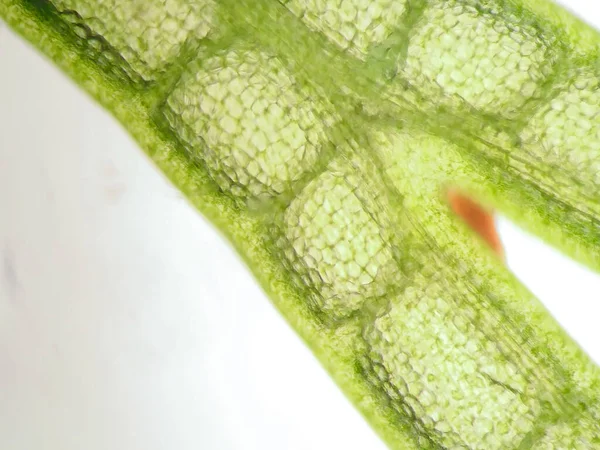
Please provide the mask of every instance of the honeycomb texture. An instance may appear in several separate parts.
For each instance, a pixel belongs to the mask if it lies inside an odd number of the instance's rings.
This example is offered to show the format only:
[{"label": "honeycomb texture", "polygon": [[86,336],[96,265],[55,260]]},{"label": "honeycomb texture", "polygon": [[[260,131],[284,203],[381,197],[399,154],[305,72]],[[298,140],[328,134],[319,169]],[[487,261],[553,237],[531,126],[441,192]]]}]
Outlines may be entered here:
[{"label": "honeycomb texture", "polygon": [[500,16],[496,3],[488,0],[474,3],[452,0],[444,0],[427,9],[422,20],[410,40],[404,73],[409,81],[428,96],[457,96],[473,107],[485,113],[498,113],[509,115],[524,105],[526,101],[535,96],[540,84],[546,77],[551,69],[553,58],[552,52],[537,30],[512,17],[505,10]]},{"label": "honeycomb texture", "polygon": [[83,0],[51,0],[60,12],[75,11],[80,15],[87,26],[110,43],[142,78],[152,81],[156,74],[176,58],[183,43],[190,38],[202,38],[208,35],[215,22],[215,3],[211,0],[196,0],[192,2],[181,0],[103,0],[99,1]]},{"label": "honeycomb texture", "polygon": [[547,164],[551,164],[558,170],[577,175],[575,180],[600,185],[600,81],[597,74],[590,70],[583,70],[578,72],[570,83],[562,87],[561,91],[545,106],[539,110],[521,134],[524,149],[534,158],[533,163],[543,161]]},{"label": "honeycomb texture", "polygon": [[348,51],[355,56],[364,59],[370,47],[382,43],[399,27],[408,0],[279,0],[293,13],[304,21],[307,26],[322,33],[340,48]]},{"label": "honeycomb texture", "polygon": [[341,316],[346,315],[361,307],[366,298],[385,294],[387,283],[394,270],[391,250],[381,234],[380,226],[370,212],[364,196],[357,192],[356,180],[339,172],[325,172],[309,184],[287,209],[284,216],[284,226],[286,238],[292,248],[287,252],[292,268],[303,277],[303,281],[319,292],[320,306],[323,310]]},{"label": "honeycomb texture", "polygon": [[[42,3],[40,24],[61,20],[49,38],[36,39],[37,28],[25,20],[24,33],[66,67],[72,64],[80,82],[106,104],[145,146],[159,165],[232,240],[281,310],[393,448],[499,450],[600,449],[597,409],[600,376],[557,328],[542,307],[468,239],[468,230],[459,227],[440,194],[451,183],[477,187],[483,198],[497,199],[501,194],[528,205],[528,221],[560,226],[579,252],[598,258],[600,206],[581,222],[570,219],[597,194],[600,181],[600,81],[596,64],[600,38],[594,33],[593,46],[575,55],[585,35],[572,42],[565,34],[527,0],[127,0],[0,0],[0,16],[8,10],[4,5],[25,4],[28,15]],[[103,75],[109,65],[120,66],[129,78]],[[97,65],[91,75],[77,57]],[[71,45],[76,38],[92,41],[89,46]],[[94,60],[102,51],[118,57]],[[47,14],[52,4],[63,14]],[[71,24],[74,32],[56,36]]]},{"label": "honeycomb texture", "polygon": [[333,117],[325,112],[324,104],[317,101],[317,95],[309,89],[298,85],[278,59],[264,53],[250,50],[228,50],[195,64],[172,93],[167,102],[171,112],[167,115],[173,127],[189,146],[193,154],[205,163],[213,178],[223,190],[238,197],[271,197],[283,192],[316,163],[321,148],[327,141],[325,127],[332,125]]},{"label": "honeycomb texture", "polygon": [[417,278],[390,307],[388,312],[376,319],[375,323],[367,328],[365,336],[371,347],[370,359],[376,366],[369,369],[376,372],[386,391],[393,398],[400,413],[415,417],[421,430],[444,448],[465,448],[487,450],[515,448],[535,424],[537,404],[520,394],[527,389],[527,383],[517,366],[509,361],[498,349],[494,341],[484,335],[485,330],[479,329],[473,319],[475,312],[469,309],[460,292],[456,292],[441,283],[435,284],[425,278]]}]

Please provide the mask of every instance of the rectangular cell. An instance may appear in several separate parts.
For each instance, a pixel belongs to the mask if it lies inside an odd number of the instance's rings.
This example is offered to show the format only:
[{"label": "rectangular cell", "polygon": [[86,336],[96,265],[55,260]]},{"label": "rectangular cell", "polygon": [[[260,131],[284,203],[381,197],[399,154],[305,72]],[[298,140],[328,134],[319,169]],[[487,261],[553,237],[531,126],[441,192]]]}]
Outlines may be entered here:
[{"label": "rectangular cell", "polygon": [[372,368],[385,392],[392,393],[390,399],[395,409],[402,414],[415,417],[418,430],[445,448],[469,448],[475,450],[498,450],[516,447],[534,427],[539,408],[536,400],[530,397],[532,389],[519,367],[500,351],[495,342],[484,334],[485,329],[477,321],[477,313],[470,308],[464,298],[464,292],[453,291],[450,285],[443,285],[418,276],[414,279],[414,284],[392,301],[388,310],[366,328],[365,337],[371,349],[369,355]]},{"label": "rectangular cell", "polygon": [[86,0],[51,0],[60,12],[76,12],[81,18],[84,24],[96,34],[100,35],[117,51],[143,79],[152,80],[162,69],[176,58],[181,47],[187,39],[192,37],[201,38],[207,36],[215,24],[215,3],[211,0],[198,0],[191,2],[183,0],[104,0],[100,1]]},{"label": "rectangular cell", "polygon": [[539,27],[533,26],[522,11],[520,15],[515,14],[507,3],[490,0],[478,2],[467,0],[434,1],[427,9],[410,35],[406,61],[400,61],[404,65],[403,74],[411,84],[435,101],[454,104],[457,98],[483,113],[514,116],[524,104],[538,94],[543,83],[551,72],[557,57],[556,44],[551,35],[542,33]]},{"label": "rectangular cell", "polygon": [[319,157],[322,147],[328,143],[327,130],[335,121],[325,101],[310,87],[298,81],[275,55],[245,47],[223,50],[209,57],[203,57],[191,64],[167,100],[166,116],[175,132],[186,144],[193,157],[204,165],[223,192],[240,199],[273,197],[290,190],[293,184],[313,168]]},{"label": "rectangular cell", "polygon": [[407,0],[280,0],[288,9],[298,17],[309,27],[324,34],[327,38],[339,47],[362,59],[366,57],[370,47],[382,43],[396,30],[402,28],[402,17],[406,10]]},{"label": "rectangular cell", "polygon": [[384,295],[389,287],[401,277],[400,271],[392,256],[391,244],[385,240],[382,225],[376,220],[372,210],[373,204],[365,198],[370,197],[366,189],[354,186],[349,175],[332,167],[311,181],[285,211],[284,220],[285,245],[290,247],[286,253],[291,267],[306,285],[317,291],[319,310],[335,317],[344,317],[361,308],[370,298]]}]

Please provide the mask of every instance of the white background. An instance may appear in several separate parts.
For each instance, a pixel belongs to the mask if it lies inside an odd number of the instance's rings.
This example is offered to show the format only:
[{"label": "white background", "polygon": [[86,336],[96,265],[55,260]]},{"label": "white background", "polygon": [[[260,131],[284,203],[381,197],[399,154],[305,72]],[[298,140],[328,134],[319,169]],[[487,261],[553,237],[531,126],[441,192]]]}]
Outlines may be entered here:
[{"label": "white background", "polygon": [[[223,238],[166,182],[118,124],[50,64],[0,24],[0,449],[96,450],[101,449],[159,450],[384,449],[383,445],[340,392],[290,328],[282,320]],[[533,290],[596,361],[600,361],[600,278],[575,264],[506,221],[499,222],[511,269]],[[587,0],[567,2],[573,10],[600,27],[600,7]]]}]

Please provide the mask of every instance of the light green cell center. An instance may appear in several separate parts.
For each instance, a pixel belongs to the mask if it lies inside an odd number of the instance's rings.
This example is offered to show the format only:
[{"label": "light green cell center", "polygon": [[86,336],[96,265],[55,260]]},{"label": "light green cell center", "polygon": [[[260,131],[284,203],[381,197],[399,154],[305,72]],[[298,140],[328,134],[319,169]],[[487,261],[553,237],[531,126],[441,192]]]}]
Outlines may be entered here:
[{"label": "light green cell center", "polygon": [[554,165],[575,175],[579,181],[600,185],[600,83],[597,74],[588,71],[577,74],[573,81],[544,108],[538,112],[523,131],[521,135],[526,151],[535,158]]},{"label": "light green cell center", "polygon": [[183,0],[103,0],[99,1],[89,0],[51,0],[59,11],[75,10],[90,29],[103,37],[123,56],[136,72],[146,79],[153,79],[156,71],[160,70],[177,56],[182,44],[190,37],[201,38],[206,36],[215,24],[215,3],[211,0],[196,0],[191,2]]},{"label": "light green cell center", "polygon": [[483,112],[494,113],[510,113],[522,106],[527,100],[533,97],[551,62],[547,54],[547,47],[534,30],[490,13],[481,13],[473,6],[456,1],[443,1],[427,9],[419,27],[414,31],[409,43],[405,74],[410,82],[430,95],[439,95],[460,97],[469,104]]},{"label": "light green cell center", "polygon": [[320,291],[322,306],[325,310],[344,315],[359,308],[367,297],[385,294],[385,287],[393,270],[392,255],[389,247],[381,237],[381,231],[378,224],[368,212],[353,188],[342,175],[326,172],[309,184],[301,194],[292,203],[285,213],[284,222],[286,237],[293,250],[290,259],[297,273],[302,274],[307,284],[311,285]]},{"label": "light green cell center", "polygon": [[401,23],[402,16],[405,11],[407,0],[280,0],[286,5],[288,9],[303,20],[307,26],[322,33],[330,40],[344,50],[348,50],[352,55],[362,58],[367,54],[370,46],[383,42]]},{"label": "light green cell center", "polygon": [[587,450],[596,448],[599,443],[598,436],[600,436],[600,425],[584,421],[575,424],[571,423],[563,423],[549,427],[546,432],[545,436],[534,445],[533,450]]},{"label": "light green cell center", "polygon": [[395,388],[428,433],[437,434],[441,444],[447,448],[464,445],[471,449],[492,450],[514,448],[535,423],[530,404],[524,402],[517,391],[525,391],[526,383],[514,364],[507,362],[492,342],[468,319],[470,312],[462,313],[453,299],[461,298],[462,292],[452,292],[439,286],[430,286],[423,278],[421,283],[416,281],[417,286],[408,288],[398,300],[393,303],[388,313],[377,319],[374,326],[367,331],[367,340],[372,346],[372,355],[386,370],[382,380]]},{"label": "light green cell center", "polygon": [[167,101],[173,113],[170,117],[171,125],[182,134],[194,153],[205,163],[213,178],[225,192],[238,196],[274,196],[291,188],[291,184],[314,166],[321,148],[327,141],[325,127],[332,124],[332,117],[327,115],[314,92],[298,85],[279,60],[261,52],[234,50],[200,62],[178,86]]}]

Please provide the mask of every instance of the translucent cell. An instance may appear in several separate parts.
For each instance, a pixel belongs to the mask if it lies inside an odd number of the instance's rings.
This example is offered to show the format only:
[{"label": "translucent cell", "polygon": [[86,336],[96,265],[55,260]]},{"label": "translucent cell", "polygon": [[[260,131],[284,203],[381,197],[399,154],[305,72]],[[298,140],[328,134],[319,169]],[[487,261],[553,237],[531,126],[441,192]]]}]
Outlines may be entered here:
[{"label": "translucent cell", "polygon": [[401,19],[406,7],[407,0],[280,0],[292,12],[303,20],[309,27],[322,33],[341,48],[359,57],[364,58],[368,51],[370,46],[379,44],[389,37],[395,29],[401,26]]},{"label": "translucent cell", "polygon": [[537,404],[524,396],[529,386],[518,367],[507,359],[500,351],[493,340],[484,335],[485,330],[464,297],[467,292],[453,291],[451,284],[441,285],[418,275],[412,287],[407,288],[390,306],[389,310],[365,330],[365,337],[371,348],[369,363],[395,408],[402,414],[416,417],[418,429],[444,448],[463,448],[489,450],[515,448],[535,424]]},{"label": "translucent cell", "polygon": [[521,134],[524,149],[537,161],[542,161],[547,165],[552,165],[576,177],[577,181],[583,181],[592,185],[600,184],[600,81],[596,74],[588,70],[578,72],[571,82],[559,87],[563,90],[543,108],[539,110]]},{"label": "translucent cell", "polygon": [[167,117],[175,131],[188,145],[193,155],[202,161],[223,191],[239,197],[273,196],[283,192],[316,163],[321,147],[327,140],[324,129],[333,123],[314,91],[297,83],[278,59],[261,52],[240,49],[225,51],[191,65],[186,75],[168,98]]},{"label": "translucent cell", "polygon": [[[23,33],[61,64],[123,121],[162,169],[232,240],[281,310],[391,447],[480,450],[522,449],[600,449],[597,401],[598,374],[519,283],[471,242],[447,206],[446,188],[451,185],[498,205],[524,204],[522,221],[583,260],[598,263],[600,156],[600,80],[598,68],[580,68],[598,56],[597,36],[558,11],[553,19],[533,11],[554,11],[539,0],[143,0],[9,0],[0,10]],[[120,76],[109,79],[88,76],[90,67],[79,64],[80,55],[99,69],[113,68]],[[140,79],[155,82],[144,91],[129,88]],[[73,32],[58,37],[55,31],[65,29],[64,21],[74,22]],[[74,33],[87,40],[89,45],[70,46]],[[211,189],[194,189],[208,177]],[[61,14],[49,13],[53,4]]]},{"label": "translucent cell", "polygon": [[290,248],[287,254],[292,268],[302,277],[305,284],[319,291],[320,308],[336,316],[344,316],[360,308],[367,298],[385,293],[387,284],[393,276],[395,269],[390,249],[381,233],[380,226],[370,213],[368,203],[355,187],[358,182],[340,172],[325,172],[311,182],[286,210],[284,217],[284,231]]},{"label": "translucent cell", "polygon": [[106,39],[121,55],[139,75],[148,80],[154,78],[156,72],[175,59],[183,43],[189,38],[201,38],[207,35],[215,23],[215,4],[213,0],[197,0],[192,2],[180,0],[50,0],[60,12],[75,11],[81,16],[85,24],[95,33]]},{"label": "translucent cell", "polygon": [[562,423],[548,427],[544,436],[533,446],[533,450],[588,450],[600,447],[600,426],[587,420],[580,420],[582,421]]},{"label": "translucent cell", "polygon": [[469,104],[482,112],[508,114],[517,110],[529,99],[535,96],[540,84],[550,72],[554,57],[553,53],[537,29],[524,23],[507,10],[499,8],[495,2],[489,0],[477,2],[450,0],[439,1],[428,9],[410,39],[405,68],[405,75],[409,81],[428,95],[460,97]]}]

